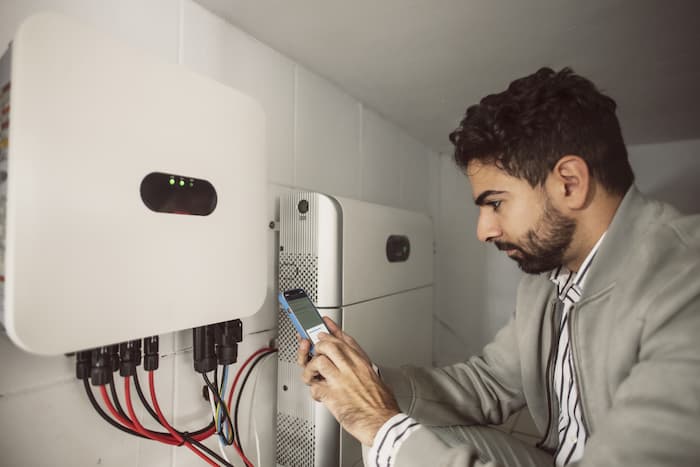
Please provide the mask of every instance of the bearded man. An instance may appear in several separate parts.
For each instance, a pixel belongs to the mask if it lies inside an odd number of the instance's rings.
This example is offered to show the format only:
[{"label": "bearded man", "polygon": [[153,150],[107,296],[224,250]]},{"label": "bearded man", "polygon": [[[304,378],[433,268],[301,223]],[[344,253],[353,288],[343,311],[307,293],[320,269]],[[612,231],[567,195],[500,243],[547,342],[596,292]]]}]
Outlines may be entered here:
[{"label": "bearded man", "polygon": [[[558,72],[545,68],[511,83],[506,91],[483,98],[478,105],[469,107],[459,127],[451,134],[457,166],[468,176],[479,212],[477,237],[504,251],[526,273],[518,288],[515,314],[478,357],[443,368],[373,368],[371,361],[354,340],[329,319],[325,320],[332,335],[323,334],[310,361],[308,341],[300,341],[298,360],[313,397],[326,405],[344,428],[368,448],[366,464],[373,467],[578,465],[695,466],[700,462],[700,216],[683,216],[670,206],[644,197],[636,188],[613,102],[589,81],[566,68]],[[538,446],[529,446],[487,425],[498,425],[526,405],[543,437]]]}]

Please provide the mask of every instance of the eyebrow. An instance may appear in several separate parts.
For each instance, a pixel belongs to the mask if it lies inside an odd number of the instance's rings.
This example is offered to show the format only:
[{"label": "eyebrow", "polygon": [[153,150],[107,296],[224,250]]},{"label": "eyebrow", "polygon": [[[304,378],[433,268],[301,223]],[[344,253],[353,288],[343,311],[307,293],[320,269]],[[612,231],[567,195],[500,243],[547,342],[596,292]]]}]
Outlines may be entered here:
[{"label": "eyebrow", "polygon": [[477,206],[481,206],[485,204],[485,199],[490,196],[504,193],[505,191],[486,190],[488,191],[486,191],[482,192],[474,201]]}]

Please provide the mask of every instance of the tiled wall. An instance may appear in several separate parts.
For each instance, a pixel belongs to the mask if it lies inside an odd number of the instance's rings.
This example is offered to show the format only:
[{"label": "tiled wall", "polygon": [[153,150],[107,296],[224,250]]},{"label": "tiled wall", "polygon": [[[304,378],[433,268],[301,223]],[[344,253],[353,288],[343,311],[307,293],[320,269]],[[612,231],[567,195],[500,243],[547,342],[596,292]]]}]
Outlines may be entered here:
[{"label": "tiled wall", "polygon": [[[294,187],[314,190],[436,214],[441,163],[438,156],[385,119],[327,81],[237,29],[188,0],[3,0],[0,4],[0,44],[8,44],[21,20],[34,12],[47,9],[62,12],[96,26],[125,43],[153,54],[156,59],[181,64],[259,99],[267,114],[267,152],[269,172],[268,216],[277,219],[277,196]],[[201,465],[201,461],[184,448],[175,449],[136,439],[120,433],[99,419],[90,407],[80,383],[73,378],[74,361],[66,357],[36,357],[19,351],[0,333],[0,466],[170,466]],[[165,412],[180,429],[194,429],[206,423],[209,411],[201,396],[201,382],[192,370],[190,333],[185,331],[161,336],[161,367],[157,373],[158,394]],[[258,378],[248,383],[255,395],[251,404],[249,393],[244,399],[243,440],[256,466],[274,466],[274,410],[276,367],[272,358],[259,366]],[[269,231],[268,268],[268,298],[259,312],[244,321],[245,338],[238,352],[243,358],[275,337],[276,315],[276,233]]]}]

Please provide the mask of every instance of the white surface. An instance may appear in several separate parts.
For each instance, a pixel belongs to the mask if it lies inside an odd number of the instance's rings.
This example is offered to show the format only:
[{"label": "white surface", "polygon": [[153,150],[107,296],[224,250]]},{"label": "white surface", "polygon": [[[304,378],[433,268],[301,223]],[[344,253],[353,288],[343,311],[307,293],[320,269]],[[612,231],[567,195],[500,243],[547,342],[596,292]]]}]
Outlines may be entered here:
[{"label": "white surface", "polygon": [[295,147],[295,175],[294,184],[311,190],[343,196],[358,197],[360,188],[359,144],[360,130],[360,104],[327,81],[301,67],[297,67],[296,80]]},{"label": "white surface", "polygon": [[[343,243],[343,272],[342,305],[348,305],[431,284],[433,280],[432,222],[425,214],[337,197],[342,209]],[[388,262],[386,254],[386,245],[389,235],[403,235],[408,237],[410,244],[410,252],[407,260],[403,262]]]},{"label": "white surface", "polygon": [[30,15],[43,11],[51,11],[69,15],[74,18],[91,24],[103,33],[131,46],[147,53],[157,55],[160,59],[169,63],[178,63],[179,40],[180,2],[171,0],[150,0],[146,2],[139,0],[120,0],[117,4],[111,0],[1,0],[0,5],[0,47],[4,49],[12,40],[20,23]]},{"label": "white surface", "polygon": [[250,36],[232,27],[228,23],[205,10],[199,5],[189,2],[184,2],[182,63],[199,73],[204,74],[253,97],[262,105],[266,118],[266,148],[268,164],[268,181],[292,186],[294,171],[294,155],[292,150],[294,138],[294,63]]},{"label": "white surface", "polygon": [[661,200],[671,203],[686,214],[700,213],[700,139],[660,144],[655,144],[632,146],[628,148],[631,163],[635,172],[636,182],[641,191]]},{"label": "white surface", "polygon": [[234,24],[334,82],[436,150],[449,150],[448,133],[455,128],[465,109],[485,95],[505,89],[510,81],[536,71],[540,66],[569,67],[589,77],[618,100],[623,129],[629,144],[700,137],[700,95],[697,84],[700,67],[700,30],[697,26],[700,4],[695,0],[680,0],[663,4],[656,0],[595,0],[585,1],[531,0],[524,2],[480,0],[402,0],[335,2],[316,0],[293,2],[278,0],[196,0],[229,19]]},{"label": "white surface", "polygon": [[372,110],[362,107],[362,120],[363,124],[361,139],[362,166],[361,199],[366,200],[372,200],[381,204],[397,206],[402,205],[401,176],[407,164],[402,149],[400,132],[396,126],[382,118]]},{"label": "white surface", "polygon": [[421,288],[349,306],[343,307],[343,330],[353,336],[376,365],[396,367],[406,364],[421,366],[431,366],[432,316],[433,289],[431,285]]},{"label": "white surface", "polygon": [[[6,329],[16,343],[35,353],[54,354],[250,315],[263,303],[266,287],[264,116],[258,104],[247,96],[181,68],[159,62],[103,36],[90,27],[58,15],[44,14],[29,18],[19,30],[13,47],[11,134],[9,161],[6,269]],[[142,202],[138,190],[143,177],[154,170],[210,180],[218,194],[217,207],[210,216],[185,216],[151,212]],[[51,87],[46,86],[45,76],[52,76]],[[76,331],[87,326],[89,333]]]},{"label": "white surface", "polygon": [[430,162],[437,157],[425,157],[426,154],[431,154],[428,149],[416,140],[407,134],[400,135],[401,155],[401,164],[405,167],[401,174],[401,195],[402,201],[399,206],[405,209],[423,212],[429,212],[431,199],[430,190],[431,185],[429,181],[430,173]]}]

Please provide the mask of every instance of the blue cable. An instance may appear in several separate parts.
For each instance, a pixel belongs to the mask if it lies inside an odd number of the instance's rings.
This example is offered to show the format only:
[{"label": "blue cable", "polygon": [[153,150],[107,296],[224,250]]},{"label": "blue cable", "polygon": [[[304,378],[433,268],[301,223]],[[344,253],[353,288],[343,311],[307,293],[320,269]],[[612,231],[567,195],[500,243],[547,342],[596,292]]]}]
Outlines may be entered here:
[{"label": "blue cable", "polygon": [[[224,412],[224,408],[219,405],[217,412],[216,422],[218,435],[225,444],[229,444],[229,439],[228,426],[224,425],[222,430],[222,425]],[[224,399],[224,394],[226,386],[227,381],[228,369],[228,365],[225,365],[222,372],[222,379],[219,394],[222,400]]]}]

